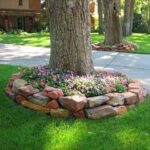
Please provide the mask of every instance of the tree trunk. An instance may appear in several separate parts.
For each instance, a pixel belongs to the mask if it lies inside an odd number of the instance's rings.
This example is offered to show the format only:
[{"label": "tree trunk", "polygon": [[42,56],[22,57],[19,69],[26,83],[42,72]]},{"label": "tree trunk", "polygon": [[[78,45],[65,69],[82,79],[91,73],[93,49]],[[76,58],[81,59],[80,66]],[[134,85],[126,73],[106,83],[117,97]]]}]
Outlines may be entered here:
[{"label": "tree trunk", "polygon": [[104,7],[104,11],[105,27],[105,45],[109,45],[111,46],[115,44],[118,44],[122,42],[122,30],[120,22],[119,13],[120,15],[120,0],[103,0]]},{"label": "tree trunk", "polygon": [[134,6],[135,0],[125,0],[124,15],[123,30],[123,35],[126,36],[131,35],[132,34],[133,22],[134,8]]},{"label": "tree trunk", "polygon": [[98,0],[98,8],[99,22],[99,34],[103,34],[104,30],[103,27],[104,29],[103,24],[104,26],[103,13],[103,0]]},{"label": "tree trunk", "polygon": [[89,10],[88,6],[89,2],[88,0],[57,0],[49,0],[50,25],[51,47],[50,66],[54,68],[69,69],[76,72],[79,75],[84,75],[89,73],[93,70],[92,55],[92,50],[90,42],[90,21]]}]

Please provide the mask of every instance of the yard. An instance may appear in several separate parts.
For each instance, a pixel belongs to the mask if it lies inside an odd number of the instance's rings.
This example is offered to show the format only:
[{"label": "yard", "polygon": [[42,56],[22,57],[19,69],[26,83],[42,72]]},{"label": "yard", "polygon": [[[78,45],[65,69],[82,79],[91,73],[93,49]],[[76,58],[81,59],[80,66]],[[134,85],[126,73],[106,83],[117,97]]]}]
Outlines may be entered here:
[{"label": "yard", "polygon": [[[0,130],[0,150],[7,150],[9,149],[14,150],[29,150],[33,149],[42,150],[48,150],[46,149],[56,150],[60,149],[69,150],[79,149],[86,150],[133,150],[137,149],[142,150],[150,150],[150,126],[150,118],[149,120],[150,112],[150,97],[141,105],[130,111],[125,115],[114,118],[108,118],[97,120],[89,120],[59,119],[51,118],[42,114],[29,110],[17,105],[4,94],[4,89],[9,79],[12,74],[18,71],[18,66],[0,65]],[[95,41],[100,37],[94,36]],[[45,37],[49,35],[45,35],[43,38],[43,42]],[[140,41],[132,37],[133,40]],[[19,44],[23,44],[21,42],[23,39],[23,37]],[[35,41],[39,38],[33,38]]]},{"label": "yard", "polygon": [[[21,45],[38,46],[44,47],[48,47],[50,46],[50,42],[49,35],[48,33],[23,33],[19,34],[0,34],[0,43],[16,44]],[[150,54],[150,35],[146,34],[134,33],[133,35],[125,38],[125,39],[133,42],[139,45],[139,49],[136,50],[135,53],[146,54]],[[92,43],[99,42],[99,41],[103,41],[104,37],[101,35],[95,34],[97,33],[92,33],[91,35],[91,39]]]}]

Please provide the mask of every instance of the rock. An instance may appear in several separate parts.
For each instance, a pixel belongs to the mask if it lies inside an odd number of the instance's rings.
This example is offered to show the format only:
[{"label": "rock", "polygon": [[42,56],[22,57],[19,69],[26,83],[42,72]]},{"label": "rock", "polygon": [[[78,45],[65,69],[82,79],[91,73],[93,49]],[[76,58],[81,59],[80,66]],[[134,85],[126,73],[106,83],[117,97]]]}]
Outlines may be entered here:
[{"label": "rock", "polygon": [[56,90],[58,89],[48,86],[46,86],[44,90],[46,92],[51,92]]},{"label": "rock", "polygon": [[21,101],[25,101],[27,99],[21,95],[17,95],[15,99],[18,104],[22,103],[21,102]]},{"label": "rock", "polygon": [[50,112],[50,110],[49,109],[36,104],[30,102],[25,100],[26,101],[21,101],[21,105],[23,105],[23,106],[34,110],[39,112],[46,113],[46,114]]},{"label": "rock", "polygon": [[80,110],[84,108],[87,102],[87,101],[86,97],[77,95],[73,95],[75,96],[71,96],[61,97],[60,96],[59,101],[62,106],[66,108],[72,112],[75,112]]},{"label": "rock", "polygon": [[106,95],[111,99],[108,101],[107,100],[107,104],[111,105],[112,106],[116,106],[125,104],[124,103],[124,96],[122,94],[118,93],[110,93]]},{"label": "rock", "polygon": [[109,99],[109,97],[107,96],[97,96],[95,97],[91,97],[87,98],[88,106],[88,107],[92,108],[93,107],[99,106],[104,103],[108,101]]},{"label": "rock", "polygon": [[18,94],[23,96],[27,98],[28,97],[33,95],[39,92],[39,90],[34,88],[30,85],[26,85],[28,86],[23,86],[18,89]]},{"label": "rock", "polygon": [[135,93],[138,97],[139,103],[143,102],[147,94],[146,90],[143,88],[139,89],[130,89],[129,92]]},{"label": "rock", "polygon": [[135,93],[129,92],[124,92],[126,93],[121,93],[124,95],[125,99],[125,104],[127,105],[136,104],[138,101],[138,97]]},{"label": "rock", "polygon": [[136,105],[134,104],[130,105],[126,105],[127,110],[131,110],[131,109],[135,108]]},{"label": "rock", "polygon": [[49,102],[46,104],[46,107],[51,109],[55,109],[59,108],[59,105],[57,101],[55,100],[53,100]]},{"label": "rock", "polygon": [[127,112],[127,110],[126,106],[117,106],[119,107],[115,107],[117,114],[117,115],[121,115]]},{"label": "rock", "polygon": [[97,108],[85,109],[85,110],[87,117],[91,119],[97,119],[108,116],[113,116],[117,115],[117,110],[116,112],[115,108],[112,108],[114,107],[107,105],[103,105],[105,106],[95,107]]},{"label": "rock", "polygon": [[85,116],[85,114],[84,110],[81,110],[77,112],[72,113],[74,114],[72,115],[76,118],[81,118],[79,119],[83,118],[87,118]]},{"label": "rock", "polygon": [[28,84],[27,81],[26,81],[22,79],[16,79],[13,83],[12,91],[13,90],[15,92],[17,92],[19,88],[20,88]]},{"label": "rock", "polygon": [[57,99],[62,96],[64,96],[63,91],[60,89],[56,89],[56,90],[49,92],[47,93],[49,94],[47,94],[49,98],[53,99]]},{"label": "rock", "polygon": [[66,118],[70,117],[71,113],[67,110],[66,109],[62,109],[58,108],[60,109],[50,109],[50,113],[52,117],[59,117]]},{"label": "rock", "polygon": [[28,97],[28,99],[29,101],[42,106],[46,106],[46,105],[50,99],[46,96],[42,95],[41,91],[40,93],[37,93],[32,96]]},{"label": "rock", "polygon": [[21,76],[21,74],[19,73],[15,74],[14,74],[9,81],[9,87],[12,87],[13,85],[14,80],[19,79]]},{"label": "rock", "polygon": [[6,87],[5,89],[5,93],[12,99],[15,100],[16,95],[12,90],[10,87]]},{"label": "rock", "polygon": [[140,89],[141,87],[141,85],[137,83],[130,83],[128,86],[128,90],[135,89]]}]

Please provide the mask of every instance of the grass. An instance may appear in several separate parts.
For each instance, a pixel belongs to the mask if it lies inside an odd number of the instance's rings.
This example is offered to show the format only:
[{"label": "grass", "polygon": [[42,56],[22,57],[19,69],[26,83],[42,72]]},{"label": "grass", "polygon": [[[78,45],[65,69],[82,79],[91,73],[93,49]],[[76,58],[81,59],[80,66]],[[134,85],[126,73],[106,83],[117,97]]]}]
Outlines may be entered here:
[{"label": "grass", "polygon": [[108,118],[96,120],[85,120],[63,119],[59,119],[51,118],[47,116],[22,107],[18,105],[8,98],[4,93],[4,89],[9,79],[12,74],[18,71],[18,69],[16,66],[4,65],[0,65],[0,150],[61,150],[79,150],[77,149],[86,150],[150,150],[150,98],[147,98],[147,101],[125,114],[125,115],[113,118]]},{"label": "grass", "polygon": [[[16,44],[21,45],[37,46],[46,47],[50,47],[50,44],[49,33],[24,33],[16,35],[14,34],[0,34],[0,43]],[[140,47],[139,49],[134,52],[135,53],[146,54],[150,54],[150,35],[146,34],[135,33],[131,36],[129,36],[125,38],[125,39],[133,42],[138,44]],[[91,36],[91,41],[93,42],[97,42],[105,40],[103,39],[105,38],[101,35],[95,34],[97,33],[92,33]]]}]

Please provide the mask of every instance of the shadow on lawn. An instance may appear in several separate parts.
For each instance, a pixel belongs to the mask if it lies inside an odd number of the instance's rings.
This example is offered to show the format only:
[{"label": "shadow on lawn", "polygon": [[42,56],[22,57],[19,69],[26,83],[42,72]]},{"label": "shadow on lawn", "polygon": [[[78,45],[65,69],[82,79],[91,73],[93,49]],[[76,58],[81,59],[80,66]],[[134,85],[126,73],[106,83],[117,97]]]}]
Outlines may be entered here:
[{"label": "shadow on lawn", "polygon": [[18,105],[8,98],[6,96],[3,91],[8,79],[12,73],[17,71],[17,69],[10,68],[10,70],[2,66],[4,72],[1,72],[1,74],[6,73],[6,76],[1,76],[0,81],[0,89],[1,96],[0,97],[0,145],[2,146],[0,149],[7,150],[9,149],[14,150],[34,150],[32,149],[41,150],[78,150],[76,149],[86,150],[133,150],[137,149],[148,150],[150,146],[150,141],[149,143],[150,135],[150,126],[149,128],[150,120],[149,118],[150,114],[150,102],[148,101],[126,114],[122,116],[113,118],[108,118],[97,120],[85,120],[63,119],[55,119],[34,111],[26,109]]}]

